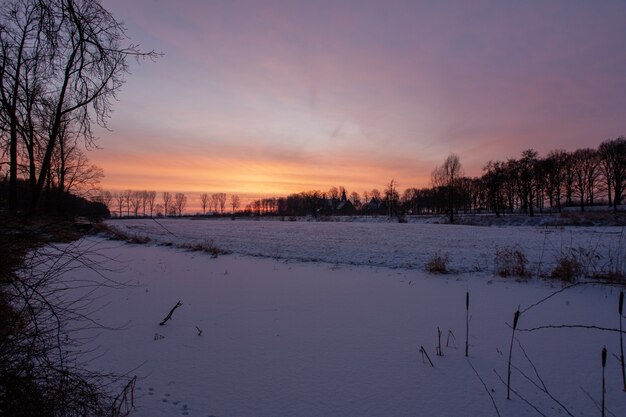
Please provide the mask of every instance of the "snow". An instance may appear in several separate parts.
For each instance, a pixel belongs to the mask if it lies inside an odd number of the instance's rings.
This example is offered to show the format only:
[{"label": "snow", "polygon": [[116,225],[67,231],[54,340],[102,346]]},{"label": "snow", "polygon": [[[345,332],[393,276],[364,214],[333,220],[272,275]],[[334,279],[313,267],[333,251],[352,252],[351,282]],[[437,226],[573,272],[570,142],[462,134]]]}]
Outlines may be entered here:
[{"label": "snow", "polygon": [[[108,290],[94,307],[98,319],[121,330],[101,332],[97,342],[103,354],[90,363],[95,368],[137,374],[136,417],[184,415],[195,416],[497,416],[491,399],[464,356],[465,328],[465,292],[470,292],[469,360],[486,384],[502,416],[526,416],[537,412],[515,395],[507,402],[505,386],[494,372],[505,378],[513,314],[519,305],[522,310],[560,289],[561,285],[535,278],[522,282],[494,277],[492,267],[495,248],[519,244],[535,268],[548,268],[547,259],[567,247],[585,247],[599,256],[598,266],[621,253],[621,228],[478,227],[420,224],[209,221],[175,219],[159,220],[171,233],[151,220],[108,221],[110,227],[153,238],[153,245],[128,245],[93,236],[84,243],[96,246],[110,278],[130,284],[124,289]],[[580,324],[614,328],[620,324],[617,312],[618,288],[601,285],[584,285],[565,290],[522,314],[516,335],[552,395],[575,415],[600,415],[588,393],[599,403],[601,378],[600,352],[605,345],[610,353],[607,368],[607,408],[616,416],[626,415],[626,393],[622,392],[619,363],[613,355],[619,352],[619,333],[586,329],[550,329],[525,332],[521,330],[544,325]],[[513,370],[512,388],[546,415],[568,415],[559,405]],[[157,243],[209,242],[234,253],[213,258],[205,252],[188,252]],[[437,252],[450,254],[454,274],[432,275],[423,270],[424,261]],[[534,380],[540,383],[519,346],[515,343],[512,363]],[[183,304],[163,327],[158,324],[179,299]],[[442,331],[443,356],[435,356],[438,326]],[[74,270],[76,276],[98,278],[94,270]],[[425,347],[435,367],[423,362],[419,346]],[[444,346],[450,330],[456,339],[454,348]]]},{"label": "snow", "polygon": [[588,269],[592,272],[606,269],[611,262],[616,263],[619,256],[623,256],[626,245],[623,227],[554,227],[542,226],[490,227],[459,225],[409,223],[291,222],[257,221],[247,220],[225,221],[185,219],[163,219],[157,220],[130,219],[108,221],[109,226],[131,235],[146,236],[158,243],[211,243],[217,247],[237,254],[312,262],[376,266],[391,268],[420,269],[436,254],[448,255],[450,268],[461,273],[476,271],[493,271],[494,257],[498,249],[520,247],[530,262],[529,267],[539,275],[551,270],[557,258],[582,249]]}]

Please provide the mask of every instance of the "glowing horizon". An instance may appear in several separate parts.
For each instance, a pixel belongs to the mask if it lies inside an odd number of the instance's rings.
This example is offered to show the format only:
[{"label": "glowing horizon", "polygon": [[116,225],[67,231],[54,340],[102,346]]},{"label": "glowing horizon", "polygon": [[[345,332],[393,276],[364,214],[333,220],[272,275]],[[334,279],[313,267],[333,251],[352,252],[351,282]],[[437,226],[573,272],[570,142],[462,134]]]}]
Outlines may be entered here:
[{"label": "glowing horizon", "polygon": [[190,0],[177,4],[159,0],[105,0],[102,4],[127,25],[130,39],[165,55],[155,63],[133,64],[107,129],[98,130],[100,150],[89,153],[90,160],[105,170],[104,189],[149,189],[201,193],[223,192],[264,197],[343,186],[352,192],[383,188],[393,177],[401,188],[428,186],[431,171],[451,152],[458,154],[468,175],[479,175],[486,161],[518,156],[523,149],[534,148],[544,155],[550,150],[595,147],[603,140],[626,134],[626,72],[626,55],[622,53],[626,30],[626,4],[618,2],[574,3],[568,1],[515,3],[501,2],[453,3],[352,1],[332,2],[262,2],[249,1],[207,2]]}]

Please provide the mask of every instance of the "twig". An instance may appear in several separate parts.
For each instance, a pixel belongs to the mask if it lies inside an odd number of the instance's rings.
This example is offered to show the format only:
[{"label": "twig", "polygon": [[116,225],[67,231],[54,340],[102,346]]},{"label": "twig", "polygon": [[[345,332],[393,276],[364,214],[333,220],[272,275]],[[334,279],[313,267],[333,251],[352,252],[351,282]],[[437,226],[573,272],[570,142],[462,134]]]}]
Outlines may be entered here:
[{"label": "twig", "polygon": [[467,361],[470,366],[482,384],[485,390],[489,396],[493,405],[497,415],[499,417],[501,416],[497,407],[495,400],[493,396],[486,385],[486,384],[475,368],[472,364],[468,358]]},{"label": "twig", "polygon": [[424,356],[427,358],[429,363],[430,363],[431,367],[434,367],[434,365],[426,351],[424,347],[422,346],[420,346],[420,352],[422,355],[422,360],[425,364],[424,357]]},{"label": "twig", "polygon": [[521,343],[517,338],[516,340],[524,356],[533,369],[535,375],[541,384],[540,386],[531,378],[526,375],[521,369],[514,365],[511,366],[516,370],[523,376],[531,383],[536,387],[547,395],[551,399],[563,409],[569,416],[574,417],[574,415],[558,400],[550,393],[545,383],[541,377],[536,367],[528,355]]},{"label": "twig", "polygon": [[562,288],[532,304],[519,312],[524,313],[529,310],[539,305],[557,295],[567,290],[578,286],[589,285],[608,285],[624,287],[626,284],[620,283],[612,283],[608,284],[607,282],[603,281],[589,281],[585,282],[580,282],[569,285]]},{"label": "twig", "polygon": [[161,326],[165,324],[168,320],[170,320],[173,313],[178,307],[182,306],[182,304],[180,300],[176,303],[176,304],[170,311],[164,319],[159,323]]},{"label": "twig", "polygon": [[[546,415],[539,410],[536,406],[531,403],[519,394],[518,392],[511,388],[510,390],[519,398],[532,408],[539,414],[544,417],[548,417]],[[505,381],[502,378],[497,372],[495,369],[493,371],[504,385],[507,385]]]},{"label": "twig", "polygon": [[[588,392],[583,388],[580,385],[579,387],[583,392],[594,404],[599,411],[601,410],[601,407],[597,400]],[[605,409],[606,413],[607,413],[614,417],[617,417],[617,415],[612,412],[608,409]]]},{"label": "twig", "polygon": [[166,231],[173,236],[175,237],[177,236],[173,233],[159,222],[153,217],[150,217],[150,218]]},{"label": "twig", "polygon": [[591,329],[595,330],[615,332],[622,333],[626,333],[626,331],[620,331],[619,329],[602,327],[593,325],[570,325],[564,324],[562,325],[547,325],[526,329],[521,328],[516,330],[523,332],[530,332],[547,329],[553,329],[576,328]]},{"label": "twig", "polygon": [[198,332],[197,335],[200,336],[202,335],[202,330],[197,326],[194,327],[197,329]]}]

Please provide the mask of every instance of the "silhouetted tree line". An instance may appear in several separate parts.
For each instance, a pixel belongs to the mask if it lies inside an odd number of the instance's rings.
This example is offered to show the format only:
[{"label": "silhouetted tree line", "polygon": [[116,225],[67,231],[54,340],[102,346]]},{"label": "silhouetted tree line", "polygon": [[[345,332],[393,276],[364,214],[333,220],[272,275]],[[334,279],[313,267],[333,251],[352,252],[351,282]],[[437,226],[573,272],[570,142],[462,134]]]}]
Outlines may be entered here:
[{"label": "silhouetted tree line", "polygon": [[564,207],[579,207],[582,212],[589,206],[605,204],[616,211],[623,201],[626,182],[626,137],[605,140],[596,149],[586,148],[573,151],[555,150],[542,157],[533,149],[524,150],[518,158],[510,158],[504,161],[490,161],[485,164],[481,177],[464,177],[460,159],[452,153],[432,174],[430,187],[405,189],[400,197],[394,179],[387,184],[382,193],[376,189],[360,194],[356,192],[349,193],[344,187],[332,187],[328,192],[310,191],[293,194],[286,197],[259,199],[246,206],[245,210],[248,214],[289,216],[346,214],[401,216],[407,214],[447,214],[453,223],[455,212],[474,213],[494,213],[498,216],[513,213],[524,213],[531,216],[539,212],[561,212]]},{"label": "silhouetted tree line", "polygon": [[[117,192],[102,191],[93,199],[109,209],[111,213],[119,217],[145,217],[182,216],[188,205],[189,197],[184,193],[178,192],[174,193],[166,191],[159,196],[155,190],[129,190]],[[229,200],[226,193],[215,193],[211,195],[204,193],[200,195],[201,214],[206,215],[210,209],[213,214],[225,214],[227,207],[232,209],[233,215],[240,206],[240,197],[236,195],[231,195]]]}]

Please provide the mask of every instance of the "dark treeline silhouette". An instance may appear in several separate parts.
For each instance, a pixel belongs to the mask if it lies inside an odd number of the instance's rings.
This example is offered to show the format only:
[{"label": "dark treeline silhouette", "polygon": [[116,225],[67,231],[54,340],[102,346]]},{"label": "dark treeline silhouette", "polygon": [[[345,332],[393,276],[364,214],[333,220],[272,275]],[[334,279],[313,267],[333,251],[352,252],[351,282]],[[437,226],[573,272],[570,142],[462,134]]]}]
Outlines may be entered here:
[{"label": "dark treeline silhouette", "polygon": [[542,157],[533,149],[524,150],[518,158],[510,158],[505,161],[490,161],[485,164],[481,177],[465,177],[458,156],[451,154],[432,174],[431,187],[405,189],[401,196],[397,193],[397,185],[393,179],[381,193],[375,189],[360,195],[356,192],[349,193],[344,187],[332,187],[328,192],[314,191],[303,192],[283,197],[256,200],[246,206],[244,211],[249,214],[289,216],[346,215],[374,215],[401,216],[408,214],[447,214],[453,223],[455,212],[472,213],[493,213],[497,216],[514,213],[524,213],[530,216],[543,212],[559,213],[566,207],[578,207],[582,212],[588,206],[607,205],[615,212],[623,201],[626,182],[626,138],[620,137],[602,142],[596,149],[586,148],[573,151],[555,150]]},{"label": "dark treeline silhouette", "polygon": [[[42,212],[51,213],[57,212],[58,208],[62,206],[62,215],[68,217],[73,217],[80,216],[92,219],[101,219],[110,217],[110,213],[107,207],[107,205],[97,199],[91,200],[68,192],[61,194],[53,190],[44,190],[41,209]],[[17,202],[18,207],[26,207],[30,200],[31,187],[25,180],[18,180],[17,185],[17,195],[19,198]],[[7,181],[0,181],[0,202],[4,202],[9,191]]]},{"label": "dark treeline silhouette", "polygon": [[[167,191],[163,192],[159,195],[155,190],[128,190],[118,192],[102,191],[93,199],[109,209],[112,214],[118,217],[167,217],[182,216],[189,203],[189,197],[184,193],[178,192],[174,193]],[[201,210],[200,214],[206,216],[209,212],[213,215],[225,215],[229,209],[233,215],[240,206],[240,197],[234,194],[229,197],[224,193],[216,193],[212,194],[202,193],[199,198],[199,203]]]}]

